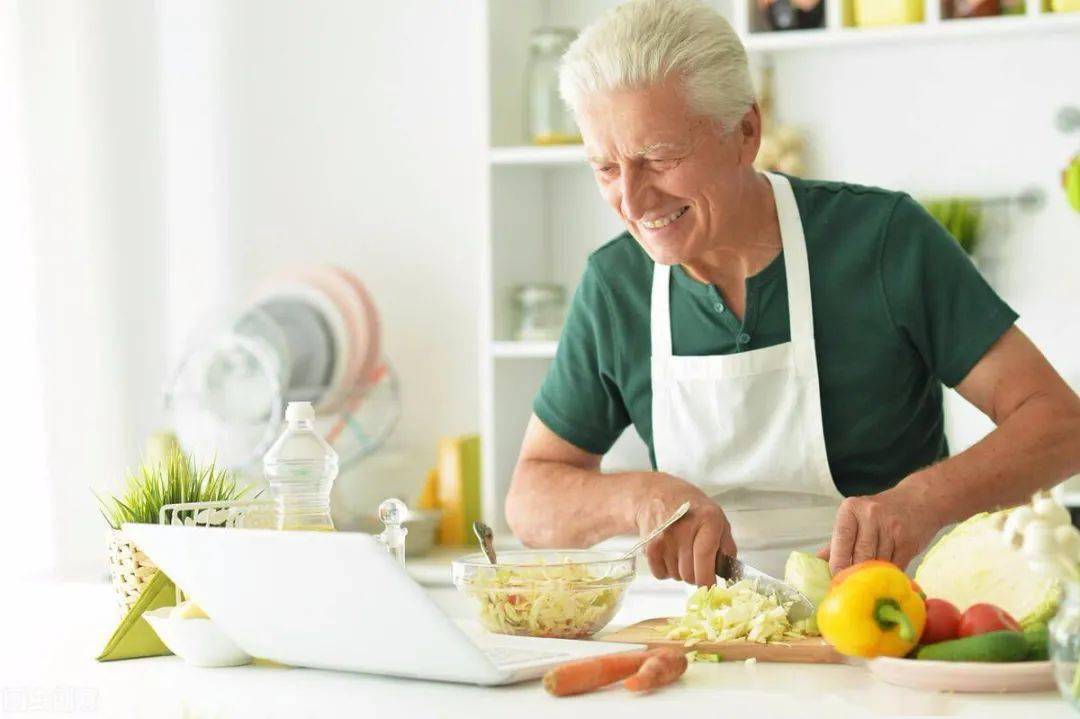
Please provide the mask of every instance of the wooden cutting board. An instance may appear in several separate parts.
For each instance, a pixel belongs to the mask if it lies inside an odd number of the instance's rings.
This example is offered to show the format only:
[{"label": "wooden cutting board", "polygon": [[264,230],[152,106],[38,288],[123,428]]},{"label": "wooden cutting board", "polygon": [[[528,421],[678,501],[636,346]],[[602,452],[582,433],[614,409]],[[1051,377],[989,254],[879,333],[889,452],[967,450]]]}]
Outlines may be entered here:
[{"label": "wooden cutting board", "polygon": [[[848,660],[819,637],[784,642],[756,643],[741,640],[737,641],[699,642],[690,649],[702,652],[719,654],[723,660],[742,660],[753,658],[763,662],[844,664]],[[599,641],[645,644],[651,648],[666,647],[685,650],[684,641],[664,639],[669,618],[656,618],[634,624],[612,633],[596,637]]]}]

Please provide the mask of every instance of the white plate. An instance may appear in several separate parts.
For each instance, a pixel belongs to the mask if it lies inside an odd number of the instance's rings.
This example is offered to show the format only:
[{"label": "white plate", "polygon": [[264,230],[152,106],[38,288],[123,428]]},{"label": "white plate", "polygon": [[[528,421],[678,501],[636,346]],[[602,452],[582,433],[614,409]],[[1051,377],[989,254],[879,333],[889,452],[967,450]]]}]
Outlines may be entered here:
[{"label": "white plate", "polygon": [[188,663],[199,667],[225,667],[245,665],[252,662],[252,657],[242,650],[207,618],[175,618],[171,617],[172,607],[165,607],[147,612],[142,615],[151,626],[168,649]]},{"label": "white plate", "polygon": [[868,661],[867,665],[871,672],[887,683],[913,688],[942,691],[999,693],[1008,692],[1032,692],[1055,690],[1052,662],[1044,661],[1005,663],[951,662],[880,657]]}]

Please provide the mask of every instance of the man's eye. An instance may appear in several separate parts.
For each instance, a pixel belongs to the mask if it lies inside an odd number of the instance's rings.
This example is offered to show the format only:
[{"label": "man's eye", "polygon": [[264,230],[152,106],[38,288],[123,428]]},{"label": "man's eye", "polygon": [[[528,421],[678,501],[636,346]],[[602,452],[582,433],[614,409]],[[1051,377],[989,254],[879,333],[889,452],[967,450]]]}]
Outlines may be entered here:
[{"label": "man's eye", "polygon": [[609,175],[614,173],[617,168],[613,165],[601,165],[595,167],[595,171],[600,174],[605,175]]},{"label": "man's eye", "polygon": [[654,159],[649,159],[648,162],[653,168],[663,170],[671,169],[679,164],[679,160],[672,158],[656,158]]}]

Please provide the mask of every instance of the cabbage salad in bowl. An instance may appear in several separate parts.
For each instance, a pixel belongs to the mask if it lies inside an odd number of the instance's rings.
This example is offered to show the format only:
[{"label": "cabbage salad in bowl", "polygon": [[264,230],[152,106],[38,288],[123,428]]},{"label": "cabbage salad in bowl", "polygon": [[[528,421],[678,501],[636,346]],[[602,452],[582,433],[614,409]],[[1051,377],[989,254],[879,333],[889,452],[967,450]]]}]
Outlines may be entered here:
[{"label": "cabbage salad in bowl", "polygon": [[606,626],[621,606],[627,587],[635,575],[635,558],[623,558],[618,552],[593,550],[526,550],[499,553],[497,565],[491,565],[483,554],[470,555],[454,561],[452,565],[453,582],[477,609],[480,622],[486,629],[495,633],[555,638],[586,638]]}]

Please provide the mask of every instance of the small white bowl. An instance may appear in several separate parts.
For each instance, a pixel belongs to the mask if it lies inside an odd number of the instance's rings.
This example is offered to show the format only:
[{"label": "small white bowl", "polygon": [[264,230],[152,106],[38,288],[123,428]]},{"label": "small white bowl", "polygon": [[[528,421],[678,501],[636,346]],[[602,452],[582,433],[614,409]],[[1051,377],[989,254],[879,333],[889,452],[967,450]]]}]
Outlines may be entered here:
[{"label": "small white bowl", "polygon": [[252,662],[252,657],[242,650],[207,618],[172,618],[173,607],[164,607],[142,614],[167,648],[189,664],[201,667],[218,667],[241,666]]}]

